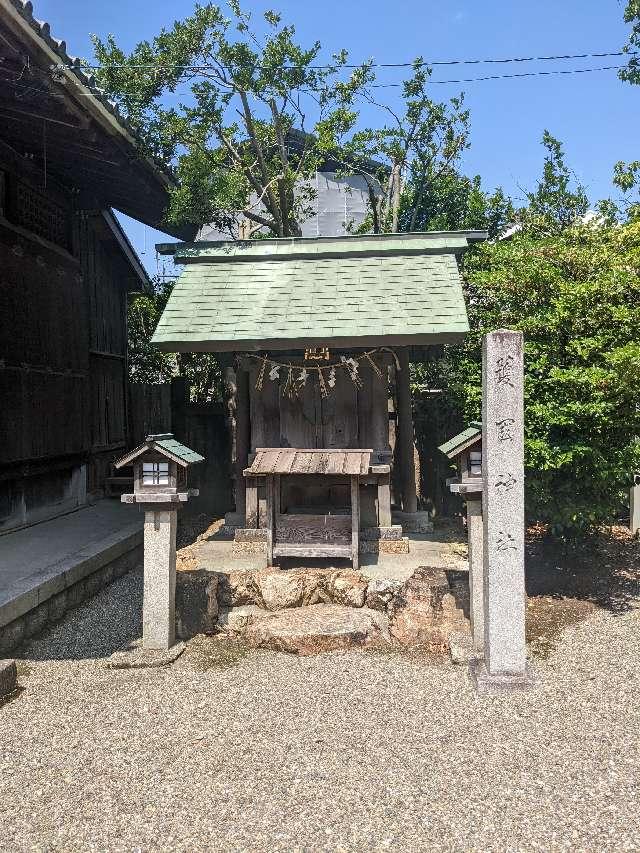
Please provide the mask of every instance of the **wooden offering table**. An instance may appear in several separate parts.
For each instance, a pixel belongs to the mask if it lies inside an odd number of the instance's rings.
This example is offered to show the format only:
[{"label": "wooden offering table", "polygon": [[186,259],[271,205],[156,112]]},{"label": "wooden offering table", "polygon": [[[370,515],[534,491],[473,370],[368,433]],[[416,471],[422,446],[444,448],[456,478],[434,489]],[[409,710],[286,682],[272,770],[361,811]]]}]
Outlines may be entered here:
[{"label": "wooden offering table", "polygon": [[[264,477],[266,483],[266,509],[267,557],[269,565],[276,557],[346,558],[351,559],[354,570],[359,568],[360,488],[360,479],[370,474],[372,449],[326,449],[258,448],[252,465],[243,472],[255,490],[257,503],[257,480]],[[351,508],[350,515],[313,512],[286,513],[281,511],[281,481],[283,477],[309,476],[310,475],[350,482]]]}]

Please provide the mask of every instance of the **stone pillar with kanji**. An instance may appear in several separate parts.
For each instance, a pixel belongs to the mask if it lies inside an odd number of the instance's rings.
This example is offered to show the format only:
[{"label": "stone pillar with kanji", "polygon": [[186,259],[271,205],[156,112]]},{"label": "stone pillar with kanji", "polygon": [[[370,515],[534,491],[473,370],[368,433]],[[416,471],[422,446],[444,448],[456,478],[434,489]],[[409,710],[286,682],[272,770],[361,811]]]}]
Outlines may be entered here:
[{"label": "stone pillar with kanji", "polygon": [[500,692],[532,686],[532,678],[527,666],[525,631],[526,600],[524,562],[524,472],[523,333],[499,329],[485,336],[483,344],[483,414],[482,425],[483,537],[484,557],[483,562],[484,644],[483,657],[471,663],[471,673],[477,687],[481,692]]}]

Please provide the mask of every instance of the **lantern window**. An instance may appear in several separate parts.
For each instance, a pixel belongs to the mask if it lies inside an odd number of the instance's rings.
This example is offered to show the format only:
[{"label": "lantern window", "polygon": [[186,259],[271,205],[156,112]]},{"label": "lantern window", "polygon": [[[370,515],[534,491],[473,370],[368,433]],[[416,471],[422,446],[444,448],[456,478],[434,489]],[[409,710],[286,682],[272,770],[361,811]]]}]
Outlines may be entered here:
[{"label": "lantern window", "polygon": [[169,462],[143,462],[143,485],[169,485]]}]

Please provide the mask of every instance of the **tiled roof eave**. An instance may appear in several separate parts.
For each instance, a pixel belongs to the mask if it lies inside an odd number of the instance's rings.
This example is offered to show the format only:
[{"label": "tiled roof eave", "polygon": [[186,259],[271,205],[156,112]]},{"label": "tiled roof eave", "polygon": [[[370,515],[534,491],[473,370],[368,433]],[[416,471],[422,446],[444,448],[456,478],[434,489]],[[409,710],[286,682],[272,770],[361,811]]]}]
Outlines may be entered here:
[{"label": "tiled roof eave", "polygon": [[[95,78],[84,70],[80,58],[71,56],[67,53],[65,41],[54,38],[51,34],[49,22],[40,21],[33,16],[33,4],[27,0],[0,0],[0,10],[3,6],[15,11],[28,26],[44,48],[49,48],[61,61],[56,67],[94,96],[96,104],[110,116],[113,123],[128,140],[132,144],[140,145],[141,141],[137,131],[120,111],[117,105],[109,99],[105,91],[98,86]],[[149,156],[143,158],[165,186],[174,185],[176,181],[175,177],[165,164]]]}]

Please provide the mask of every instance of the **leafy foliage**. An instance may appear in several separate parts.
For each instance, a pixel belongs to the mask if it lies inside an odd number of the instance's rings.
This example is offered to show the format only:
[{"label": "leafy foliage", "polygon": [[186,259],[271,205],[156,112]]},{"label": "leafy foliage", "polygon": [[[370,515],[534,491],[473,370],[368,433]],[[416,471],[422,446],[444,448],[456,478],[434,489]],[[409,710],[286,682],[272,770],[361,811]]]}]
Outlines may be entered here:
[{"label": "leafy foliage", "polygon": [[[273,237],[300,236],[300,223],[307,216],[312,190],[304,182],[314,174],[328,140],[352,126],[357,114],[353,111],[353,98],[368,75],[367,66],[355,69],[346,82],[338,76],[348,60],[346,52],[337,53],[327,67],[317,64],[321,47],[318,41],[306,50],[295,42],[295,27],[282,25],[279,15],[273,12],[264,13],[265,36],[252,27],[250,15],[242,10],[237,0],[229,0],[232,16],[228,19],[216,4],[196,5],[194,13],[149,41],[140,42],[130,54],[125,54],[110,35],[105,41],[93,36],[100,83],[117,102],[146,141],[148,152],[167,162],[176,162],[179,188],[174,192],[168,216],[172,222],[215,223],[220,229],[237,230],[239,211],[250,224],[240,236],[249,237],[254,230],[266,229]],[[292,127],[305,131],[306,111],[312,105],[318,134],[303,134],[304,144],[292,148],[287,141]],[[187,83],[189,88],[189,103],[179,101],[179,85]]]},{"label": "leafy foliage", "polygon": [[520,214],[529,229],[545,234],[559,233],[564,229],[573,225],[586,214],[589,204],[585,188],[580,184],[573,186],[574,175],[566,164],[562,143],[545,130],[543,134],[542,144],[546,151],[542,175],[534,192],[527,193],[528,205]]},{"label": "leafy foliage", "polygon": [[[628,0],[624,14],[624,21],[631,26],[631,30],[625,50],[631,54],[636,53],[640,53],[640,0]],[[640,84],[640,56],[636,55],[632,55],[629,60],[628,66],[619,72],[620,78],[628,82]]]},{"label": "leafy foliage", "polygon": [[162,384],[170,381],[174,377],[180,376],[188,379],[191,387],[191,397],[194,402],[208,402],[221,397],[222,377],[215,355],[204,353],[193,354],[189,353],[174,354],[162,352],[150,342],[173,287],[173,283],[164,283],[156,282],[152,293],[136,293],[131,299],[128,310],[128,360],[130,381],[134,383],[151,384]]},{"label": "leafy foliage", "polygon": [[448,393],[460,402],[467,418],[478,418],[481,410],[481,340],[484,333],[497,328],[520,329],[525,335],[525,439],[527,475],[527,508],[530,518],[551,523],[553,533],[571,538],[602,522],[612,520],[622,503],[622,490],[629,486],[631,473],[640,463],[640,410],[636,402],[640,378],[640,344],[637,337],[640,320],[640,220],[621,227],[576,225],[549,236],[524,231],[508,241],[487,243],[471,251],[465,262],[465,282],[472,332],[463,346],[450,348],[447,355]]},{"label": "leafy foliage", "polygon": [[427,181],[415,180],[412,174],[402,198],[399,222],[400,231],[461,230],[487,230],[490,237],[496,237],[514,218],[515,212],[511,201],[500,188],[490,194],[482,189],[480,175],[470,178],[462,174],[456,169],[451,167],[441,171]]}]

